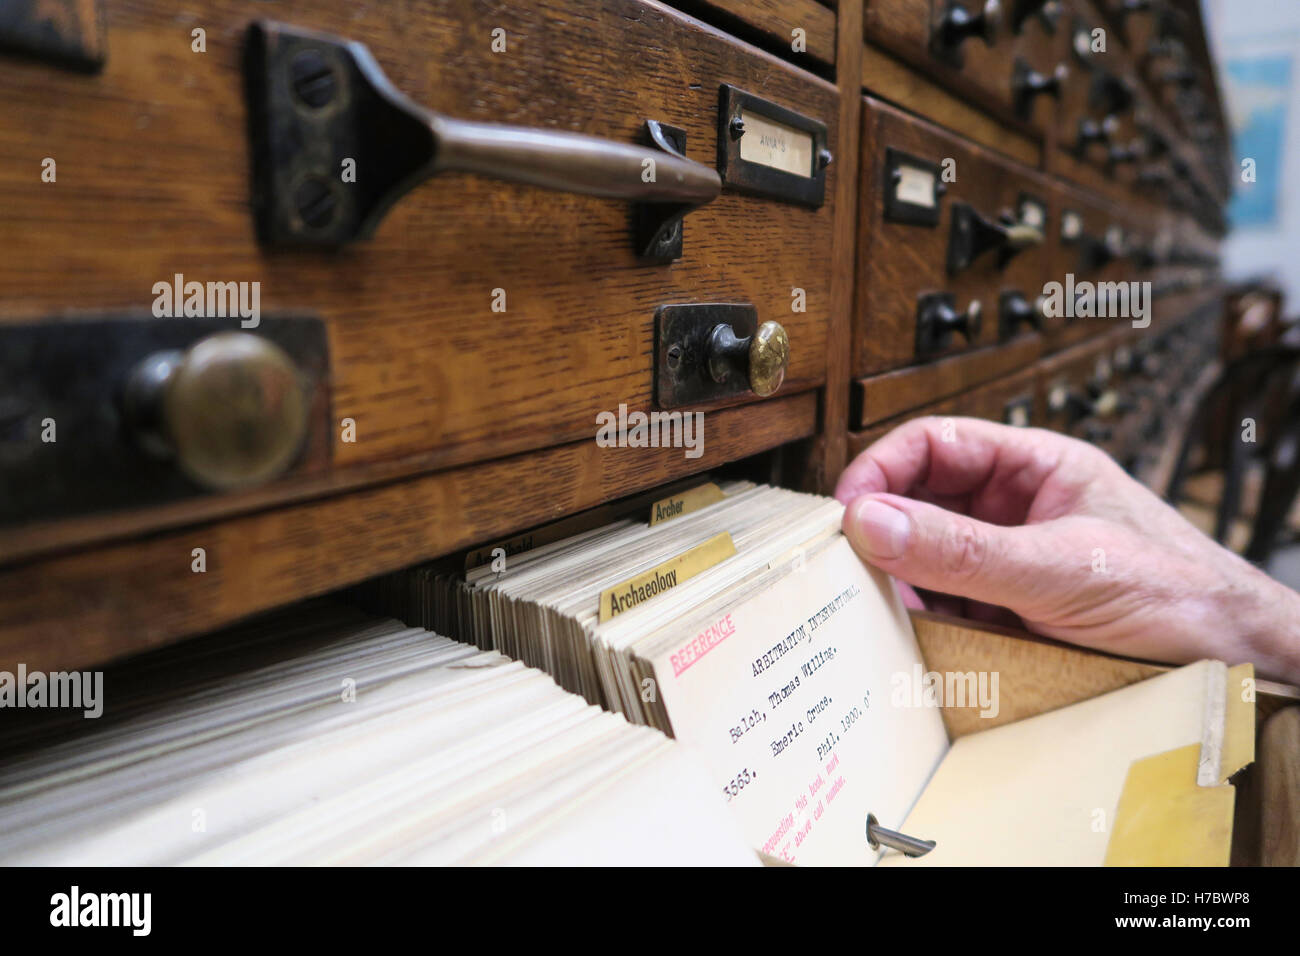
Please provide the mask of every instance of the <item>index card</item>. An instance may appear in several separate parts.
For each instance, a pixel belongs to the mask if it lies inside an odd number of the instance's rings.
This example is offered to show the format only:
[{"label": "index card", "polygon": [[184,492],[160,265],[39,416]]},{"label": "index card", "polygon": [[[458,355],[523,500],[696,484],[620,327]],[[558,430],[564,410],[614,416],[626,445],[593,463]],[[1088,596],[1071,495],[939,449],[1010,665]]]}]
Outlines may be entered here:
[{"label": "index card", "polygon": [[947,749],[947,738],[938,709],[891,706],[890,675],[910,672],[921,659],[906,612],[890,578],[863,565],[844,538],[839,537],[768,587],[752,591],[735,606],[719,609],[714,618],[653,658],[653,669],[675,737],[695,749],[741,821],[742,831],[755,849],[783,860],[805,864],[872,864],[877,856],[864,839],[867,814],[899,825]]}]

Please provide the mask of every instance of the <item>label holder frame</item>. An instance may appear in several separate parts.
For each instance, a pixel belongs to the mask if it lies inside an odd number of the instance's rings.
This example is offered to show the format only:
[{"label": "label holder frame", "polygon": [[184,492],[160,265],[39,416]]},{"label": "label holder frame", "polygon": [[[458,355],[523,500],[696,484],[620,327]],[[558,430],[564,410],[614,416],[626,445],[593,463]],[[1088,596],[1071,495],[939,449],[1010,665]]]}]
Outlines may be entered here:
[{"label": "label holder frame", "polygon": [[[816,208],[825,204],[825,181],[829,155],[827,126],[823,123],[724,82],[720,85],[719,100],[717,154],[718,170],[724,186],[740,192]],[[812,138],[812,169],[807,177],[773,167],[743,159],[741,155],[741,140],[745,134],[736,135],[732,130],[744,111],[757,113],[774,123],[789,127]]]},{"label": "label holder frame", "polygon": [[[884,217],[886,221],[934,228],[938,227],[941,217],[941,200],[946,191],[941,178],[942,173],[940,164],[925,160],[892,146],[887,146],[884,167]],[[898,197],[897,188],[903,167],[912,167],[926,171],[933,176],[933,204],[927,207]]]}]

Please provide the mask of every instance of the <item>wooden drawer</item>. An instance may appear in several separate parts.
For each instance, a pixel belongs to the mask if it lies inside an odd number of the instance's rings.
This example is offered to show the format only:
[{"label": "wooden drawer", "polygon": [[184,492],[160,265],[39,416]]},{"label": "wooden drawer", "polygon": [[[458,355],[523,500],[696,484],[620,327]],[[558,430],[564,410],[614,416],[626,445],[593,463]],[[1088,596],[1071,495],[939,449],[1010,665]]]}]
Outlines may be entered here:
[{"label": "wooden drawer", "polygon": [[1032,366],[1042,352],[1044,337],[1034,334],[1023,334],[1006,344],[957,354],[922,365],[895,370],[855,381],[853,387],[850,424],[854,428],[865,427],[943,398],[954,396],[981,384]]},{"label": "wooden drawer", "polygon": [[[1223,202],[1218,177],[1210,173],[1206,149],[1190,138],[1191,131],[1175,102],[1183,88],[1169,79],[1182,72],[1197,85],[1204,82],[1204,73],[1189,65],[1185,55],[1176,60],[1159,52],[1163,45],[1150,43],[1152,14],[1141,12],[1122,18],[1115,3],[1104,10],[1086,0],[1070,0],[1066,26],[1070,35],[1068,55],[1072,70],[1056,114],[1055,140],[1059,148],[1049,152],[1047,168],[1089,189],[1124,203],[1135,201],[1151,206],[1181,204],[1200,210],[1209,225],[1217,218],[1213,207]],[[1196,130],[1209,136],[1203,143],[1212,144],[1218,126],[1208,120]],[[1093,50],[1094,31],[1105,32],[1106,53]],[[1162,12],[1159,17],[1174,16],[1173,22],[1186,22],[1182,15]]]},{"label": "wooden drawer", "polygon": [[1096,0],[1094,5],[1105,19],[1107,26],[1111,27],[1135,63],[1142,63],[1151,59],[1151,44],[1156,36],[1157,17],[1159,13],[1155,4],[1147,5],[1146,9],[1120,0]]},{"label": "wooden drawer", "polygon": [[[1121,0],[1096,0],[1096,5],[1127,49],[1130,60],[1144,81],[1156,107],[1181,134],[1188,134],[1197,123],[1189,122],[1190,116],[1182,96],[1183,90],[1196,89],[1203,95],[1210,93],[1214,83],[1199,61],[1197,32],[1200,28],[1199,17],[1193,18],[1189,9],[1179,9],[1175,4],[1150,4],[1144,9],[1137,9]],[[1220,131],[1212,109],[1207,123],[1217,135]]]},{"label": "wooden drawer", "polygon": [[[249,24],[264,16],[365,44],[397,91],[448,117],[586,134],[622,144],[638,143],[649,119],[685,130],[685,157],[713,169],[718,163],[725,84],[823,124],[834,147],[838,102],[834,85],[650,0],[549,0],[538,4],[436,2],[407,6],[223,0],[205,10],[206,53],[192,53],[189,26],[181,31],[162,4],[107,4],[108,61],[99,75],[81,75],[38,62],[0,59],[7,149],[38,172],[0,182],[0,203],[10,220],[26,224],[0,236],[0,326],[42,322],[54,315],[149,314],[160,281],[259,283],[261,313],[313,317],[322,322],[329,364],[320,378],[328,404],[320,469],[208,501],[205,517],[595,437],[597,413],[655,409],[656,309],[669,303],[750,303],[760,321],[777,320],[789,333],[790,363],[776,400],[813,390],[825,382],[836,165],[822,170],[824,202],[788,202],[725,178],[720,196],[685,216],[682,256],[671,263],[645,263],[635,254],[630,203],[510,184],[454,171],[421,184],[395,203],[370,238],[335,249],[280,249],[258,242],[253,226],[247,99],[240,67]],[[0,531],[0,553],[19,553],[38,528]],[[186,514],[150,515],[116,527],[134,531],[185,519]],[[39,181],[42,156],[57,157],[57,185]],[[748,392],[710,406],[758,401]],[[361,163],[356,181],[380,173]]]},{"label": "wooden drawer", "polygon": [[[1087,186],[1121,194],[1129,191],[1136,180],[1136,169],[1141,157],[1129,151],[1138,134],[1137,114],[1144,97],[1123,46],[1109,23],[1085,2],[1072,3],[1062,18],[1062,31],[1066,37],[1071,71],[1056,112],[1056,143],[1066,154],[1089,167],[1089,171],[1070,170]],[[1104,52],[1097,46],[1104,42]]]},{"label": "wooden drawer", "polygon": [[1189,368],[1186,376],[1171,366],[1164,332],[1121,328],[1096,340],[1075,347],[1041,363],[1037,390],[1046,426],[1089,442],[1106,452],[1130,472],[1137,474],[1161,454],[1165,431],[1184,392],[1208,365],[1198,360],[1194,372]]},{"label": "wooden drawer", "polygon": [[[1054,224],[1053,260],[1046,281],[1058,284],[1049,288],[1045,283],[1040,291],[1053,297],[1059,303],[1050,310],[1065,313],[1055,315],[1047,321],[1049,351],[1056,351],[1096,335],[1105,334],[1120,326],[1131,327],[1133,316],[1104,316],[1098,304],[1106,283],[1128,283],[1138,278],[1131,252],[1130,217],[1122,208],[1100,199],[1094,194],[1059,183],[1056,187],[1059,215]],[[1079,304],[1079,296],[1092,295],[1093,305],[1090,309]],[[1135,304],[1127,296],[1115,305],[1132,310]],[[1070,309],[1069,298],[1074,298],[1077,308]]]},{"label": "wooden drawer", "polygon": [[998,116],[1007,124],[1040,133],[1052,120],[1051,92],[1031,93],[1034,84],[1052,79],[1057,68],[1065,63],[1065,37],[1054,17],[1027,11],[1023,17],[1017,4],[1001,3],[1002,14],[995,29],[973,32],[975,28],[954,27],[957,20],[978,16],[986,4],[983,0],[868,0],[863,28],[867,41],[892,52],[960,96]]},{"label": "wooden drawer", "polygon": [[1043,413],[1043,423],[1046,427],[1104,446],[1117,416],[1118,395],[1115,388],[1114,352],[1126,332],[1122,330],[1074,347],[1044,360],[1038,367],[1037,398]]},{"label": "wooden drawer", "polygon": [[[1000,678],[1000,710],[995,717],[982,716],[977,708],[944,707],[942,713],[949,734],[953,739],[1066,706],[1169,671],[1170,665],[1119,657],[1042,638],[1022,630],[914,610],[910,615],[926,668],[938,672],[996,672]],[[1291,837],[1300,827],[1300,780],[1296,778],[1296,756],[1300,739],[1300,688],[1264,679],[1255,680],[1255,762],[1232,778],[1236,788],[1231,855],[1231,866],[1296,865],[1298,850]]]},{"label": "wooden drawer", "polygon": [[833,65],[835,61],[836,16],[833,2],[817,0],[700,0],[695,4],[683,3],[679,5],[689,8],[702,6],[713,14],[718,15],[723,23],[734,20],[739,24],[738,32],[757,31],[764,41],[782,49],[791,61],[803,65]]},{"label": "wooden drawer", "polygon": [[974,417],[1025,427],[1043,425],[1043,413],[1038,393],[1035,369],[1029,368],[941,401],[930,403],[887,421],[859,431],[851,432],[849,436],[849,452],[850,460],[875,441],[899,425],[913,418],[929,415]]},{"label": "wooden drawer", "polygon": [[[1043,175],[868,97],[864,108],[858,255],[858,277],[853,372],[859,378],[890,369],[931,361],[975,347],[1002,344],[1022,334],[1036,335],[1025,323],[1001,323],[1002,298],[1017,293],[1033,304],[1055,259],[1053,249],[1058,218],[1053,187]],[[1003,248],[980,243],[981,222],[995,222],[1003,215],[1023,219],[1032,208],[1041,241],[1002,261]],[[946,343],[931,341],[925,330],[940,327],[928,321],[935,297],[951,296],[950,308],[967,315],[972,302],[979,302],[980,327],[968,342],[959,331],[948,335]],[[954,256],[963,222],[975,238],[973,256]],[[937,182],[938,196],[929,192],[928,182]]]}]

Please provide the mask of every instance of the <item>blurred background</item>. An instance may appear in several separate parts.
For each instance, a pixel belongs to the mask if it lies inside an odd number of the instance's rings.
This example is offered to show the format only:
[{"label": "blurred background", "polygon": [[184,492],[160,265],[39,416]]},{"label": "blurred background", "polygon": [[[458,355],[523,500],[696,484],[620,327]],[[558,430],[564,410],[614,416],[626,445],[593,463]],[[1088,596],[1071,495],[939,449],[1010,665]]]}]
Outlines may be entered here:
[{"label": "blurred background", "polygon": [[1220,73],[1218,82],[1226,104],[1238,169],[1244,159],[1254,159],[1255,182],[1239,182],[1228,210],[1232,231],[1224,247],[1223,266],[1229,280],[1268,276],[1282,289],[1292,310],[1300,300],[1300,271],[1291,267],[1300,255],[1300,205],[1296,191],[1287,188],[1295,173],[1300,173],[1300,4],[1297,0],[1202,0],[1209,44]]},{"label": "blurred background", "polygon": [[1206,34],[1229,124],[1236,171],[1228,214],[1231,230],[1221,249],[1224,278],[1237,287],[1229,297],[1224,333],[1224,372],[1216,388],[1200,406],[1202,446],[1193,449],[1168,496],[1199,526],[1293,587],[1300,588],[1300,510],[1294,506],[1300,486],[1300,337],[1296,320],[1300,315],[1300,271],[1293,266],[1300,256],[1300,201],[1291,183],[1300,170],[1300,3],[1295,0],[1201,0]]}]

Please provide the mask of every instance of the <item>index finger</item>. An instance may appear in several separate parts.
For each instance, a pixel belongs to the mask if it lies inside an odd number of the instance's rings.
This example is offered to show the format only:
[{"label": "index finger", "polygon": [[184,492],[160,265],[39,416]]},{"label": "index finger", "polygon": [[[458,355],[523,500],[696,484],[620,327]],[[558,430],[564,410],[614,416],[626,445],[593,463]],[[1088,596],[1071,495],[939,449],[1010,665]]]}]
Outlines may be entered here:
[{"label": "index finger", "polygon": [[982,511],[1000,523],[1022,520],[1036,492],[1058,467],[1072,440],[1048,431],[1013,427],[974,418],[929,416],[908,421],[873,443],[848,466],[837,483],[835,497],[846,504],[864,494],[888,492],[905,496],[920,488],[931,494],[950,497],[971,496],[972,510]]}]

